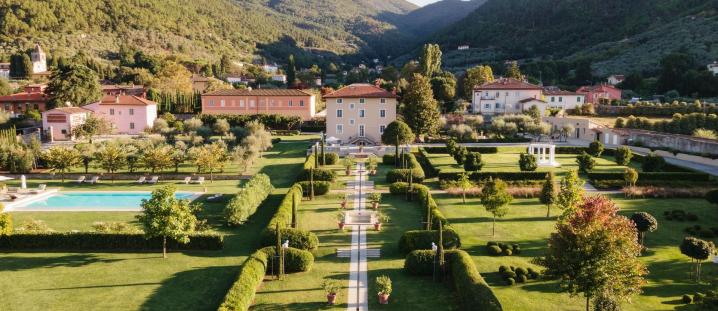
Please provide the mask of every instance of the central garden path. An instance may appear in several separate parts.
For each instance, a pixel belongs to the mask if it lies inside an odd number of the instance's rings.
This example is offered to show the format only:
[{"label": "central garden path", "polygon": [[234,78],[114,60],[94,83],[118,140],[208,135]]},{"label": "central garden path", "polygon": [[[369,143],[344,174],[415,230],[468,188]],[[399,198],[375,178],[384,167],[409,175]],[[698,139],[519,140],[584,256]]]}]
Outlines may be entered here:
[{"label": "central garden path", "polygon": [[[368,293],[367,270],[366,228],[366,225],[352,225],[351,257],[348,296],[348,304],[347,311],[368,310]],[[373,184],[366,182],[367,177],[364,170],[364,163],[359,162],[357,166],[354,180],[347,183],[347,187],[351,194],[353,201],[353,209],[356,211],[365,209],[367,193],[373,190]]]}]

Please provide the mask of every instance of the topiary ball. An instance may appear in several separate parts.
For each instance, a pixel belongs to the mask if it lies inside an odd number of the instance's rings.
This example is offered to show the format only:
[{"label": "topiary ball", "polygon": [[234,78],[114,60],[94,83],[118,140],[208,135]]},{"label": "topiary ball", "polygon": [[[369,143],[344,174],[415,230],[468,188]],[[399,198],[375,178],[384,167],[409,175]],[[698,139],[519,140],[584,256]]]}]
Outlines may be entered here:
[{"label": "topiary ball", "polygon": [[703,301],[705,297],[705,294],[696,292],[693,297],[693,302],[695,303],[699,303]]},{"label": "topiary ball", "polygon": [[685,294],[682,297],[682,302],[686,304],[690,304],[692,302],[692,298],[689,295]]},{"label": "topiary ball", "polygon": [[[514,278],[507,278],[506,281],[507,281],[507,285],[511,286],[515,285],[516,281]],[[689,298],[690,300],[690,297]]]},{"label": "topiary ball", "polygon": [[498,246],[494,245],[490,246],[489,245],[488,250],[489,254],[493,256],[497,256],[501,254],[502,253],[502,249]]},{"label": "topiary ball", "polygon": [[525,275],[518,275],[516,281],[520,283],[525,283],[527,280],[527,276]]},{"label": "topiary ball", "polygon": [[511,271],[506,271],[501,275],[505,278],[514,278],[514,280],[517,276],[515,272]]},{"label": "topiary ball", "polygon": [[538,272],[530,272],[529,277],[532,279],[538,279],[540,275]]},{"label": "topiary ball", "polygon": [[524,276],[528,274],[528,270],[522,267],[518,267],[517,269],[516,267],[515,273],[520,276]]},{"label": "topiary ball", "polygon": [[499,273],[503,273],[510,270],[509,269],[506,265],[505,267],[505,265],[501,265],[499,268]]},{"label": "topiary ball", "polygon": [[718,295],[715,290],[708,290],[706,293],[706,297],[708,297],[713,298],[718,297]]},{"label": "topiary ball", "polygon": [[515,271],[516,267],[512,266],[509,266],[509,267],[511,271]]},{"label": "topiary ball", "polygon": [[497,246],[498,244],[498,243],[494,241],[491,241],[487,242],[487,247],[493,246]]},{"label": "topiary ball", "polygon": [[511,256],[513,253],[511,249],[507,248],[503,250],[502,254],[506,256]]}]

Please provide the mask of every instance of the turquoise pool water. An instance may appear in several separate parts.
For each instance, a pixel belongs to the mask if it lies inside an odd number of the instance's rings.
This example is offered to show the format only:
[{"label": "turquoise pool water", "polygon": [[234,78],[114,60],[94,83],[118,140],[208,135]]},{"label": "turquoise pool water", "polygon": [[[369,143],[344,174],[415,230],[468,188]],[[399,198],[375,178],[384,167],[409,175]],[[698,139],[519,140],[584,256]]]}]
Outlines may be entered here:
[{"label": "turquoise pool water", "polygon": [[[23,210],[27,211],[38,210],[73,210],[71,211],[86,210],[100,211],[105,210],[119,210],[136,211],[141,209],[141,203],[143,199],[148,199],[152,196],[150,192],[109,192],[105,193],[99,192],[90,192],[86,193],[74,192],[58,192],[44,199],[21,206],[15,208],[15,210]],[[174,195],[179,199],[193,199],[194,194],[178,192]]]}]

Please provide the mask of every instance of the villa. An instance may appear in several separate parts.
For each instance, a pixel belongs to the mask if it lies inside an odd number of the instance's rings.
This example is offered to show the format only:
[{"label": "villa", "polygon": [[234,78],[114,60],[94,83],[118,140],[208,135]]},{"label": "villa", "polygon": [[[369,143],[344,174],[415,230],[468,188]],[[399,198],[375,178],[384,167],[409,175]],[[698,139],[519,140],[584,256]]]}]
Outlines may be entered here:
[{"label": "villa", "polygon": [[555,87],[546,87],[543,92],[544,99],[547,103],[547,107],[551,109],[555,109],[570,110],[575,109],[579,107],[584,104],[585,100],[585,95],[583,94],[569,91],[561,90]]},{"label": "villa", "polygon": [[542,97],[543,87],[512,78],[502,78],[494,81],[483,84],[474,88],[472,106],[472,112],[485,115],[492,115],[520,113],[533,105],[541,107],[546,106],[546,102]]},{"label": "villa", "polygon": [[88,116],[92,114],[91,110],[80,107],[58,107],[42,113],[43,130],[45,131],[45,135],[48,136],[50,141],[65,141],[72,140],[76,137],[72,134],[72,129],[80,125],[84,124]]},{"label": "villa", "polygon": [[587,86],[583,86],[576,90],[576,93],[584,94],[586,102],[590,103],[599,104],[601,103],[601,100],[608,100],[608,101],[621,99],[622,91],[614,86],[606,84],[598,84],[600,85]]},{"label": "villa", "polygon": [[157,117],[157,103],[138,96],[122,95],[105,95],[100,101],[83,107],[106,119],[112,123],[115,134],[125,134],[136,135],[152,127],[154,122]]},{"label": "villa", "polygon": [[44,92],[46,85],[42,84],[33,84],[25,86],[25,87],[23,92],[4,96],[0,96],[0,110],[7,112],[15,116],[23,114],[30,110],[37,110],[41,112],[46,111],[46,105],[49,99],[47,95]]},{"label": "villa", "polygon": [[326,132],[329,139],[333,138],[341,144],[366,145],[375,145],[380,143],[382,134],[387,125],[396,120],[397,95],[372,84],[352,84],[324,96],[327,105],[326,126]]},{"label": "villa", "polygon": [[0,63],[0,78],[9,79],[10,79],[10,63]]},{"label": "villa", "polygon": [[239,115],[274,114],[286,116],[297,116],[306,121],[313,119],[316,113],[316,100],[315,95],[306,91],[294,89],[256,89],[249,88],[245,89],[236,89],[220,90],[207,93],[202,95],[202,114],[208,114],[219,115],[223,114],[228,115]]},{"label": "villa", "polygon": [[718,62],[714,62],[712,63],[707,65],[707,67],[708,71],[709,71],[715,75],[718,75]]}]

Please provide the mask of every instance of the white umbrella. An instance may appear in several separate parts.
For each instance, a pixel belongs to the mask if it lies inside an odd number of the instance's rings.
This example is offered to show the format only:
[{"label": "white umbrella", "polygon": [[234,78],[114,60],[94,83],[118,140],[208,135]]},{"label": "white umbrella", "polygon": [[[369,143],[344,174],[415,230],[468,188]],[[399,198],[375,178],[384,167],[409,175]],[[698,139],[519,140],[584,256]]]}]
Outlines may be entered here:
[{"label": "white umbrella", "polygon": [[25,175],[21,175],[21,187],[22,189],[26,189],[27,187],[26,181],[26,177]]},{"label": "white umbrella", "polygon": [[0,181],[5,181],[15,179],[10,177],[5,176],[0,176]]},{"label": "white umbrella", "polygon": [[332,144],[330,143],[335,143],[339,141],[339,139],[335,137],[332,137],[334,136],[328,138],[327,137],[326,142]]}]

